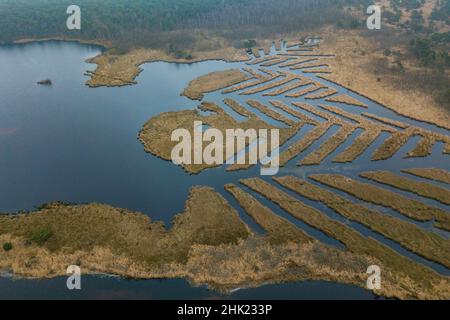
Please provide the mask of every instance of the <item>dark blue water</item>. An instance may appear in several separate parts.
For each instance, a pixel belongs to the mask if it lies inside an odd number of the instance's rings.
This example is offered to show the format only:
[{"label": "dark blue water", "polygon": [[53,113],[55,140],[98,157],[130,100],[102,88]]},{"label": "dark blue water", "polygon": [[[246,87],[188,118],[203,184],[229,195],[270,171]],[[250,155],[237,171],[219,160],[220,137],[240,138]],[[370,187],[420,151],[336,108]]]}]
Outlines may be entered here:
[{"label": "dark blue water", "polygon": [[0,300],[9,299],[118,299],[144,299],[148,300],[157,299],[171,300],[218,299],[236,300],[240,299],[251,300],[256,299],[269,300],[326,299],[330,300],[339,299],[372,300],[376,298],[371,292],[357,287],[321,281],[309,281],[285,284],[267,285],[254,289],[237,290],[230,294],[225,295],[209,290],[205,287],[192,287],[187,281],[179,279],[142,281],[143,280],[127,280],[115,277],[95,276],[86,276],[81,279],[81,290],[69,291],[66,287],[66,278],[58,278],[47,280],[14,280],[6,278],[0,278]]},{"label": "dark blue water", "polygon": [[[236,183],[241,178],[259,176],[259,167],[243,172],[225,172],[225,167],[205,171],[198,175],[190,176],[170,162],[158,159],[144,152],[137,136],[144,123],[154,116],[164,112],[195,108],[199,104],[180,95],[190,80],[213,71],[245,67],[245,63],[229,63],[214,61],[191,64],[178,64],[159,62],[143,65],[144,70],[137,79],[138,85],[118,88],[89,88],[84,84],[88,78],[82,74],[87,70],[93,70],[96,66],[85,63],[86,59],[102,52],[100,47],[61,42],[44,42],[0,47],[0,212],[15,212],[32,209],[38,205],[54,201],[74,203],[98,202],[142,212],[169,225],[173,216],[182,211],[190,187],[197,185],[211,185],[236,207],[244,220],[258,233],[263,233],[223,190],[223,185],[230,182]],[[154,298],[208,298],[217,295],[204,288],[193,288],[182,280],[158,281],[126,281],[114,278],[89,277],[84,291],[74,295],[66,290],[63,280],[22,280],[0,279],[0,296],[6,290],[9,296],[44,297],[46,290],[49,298],[133,297]],[[437,167],[450,169],[449,156],[441,155],[442,145],[438,143],[432,156],[421,159],[402,159],[406,152],[414,147],[414,138],[394,157],[386,161],[370,162],[370,156],[388,135],[383,135],[359,158],[352,164],[335,164],[330,161],[356,138],[356,133],[320,166],[296,167],[296,163],[335,132],[333,127],[325,136],[281,170],[280,175],[292,174],[303,178],[312,173],[341,173],[360,180],[356,174],[364,170],[390,170],[396,172],[407,167]],[[372,294],[358,288],[322,282],[307,282],[298,284],[287,284],[237,291],[231,298],[273,298],[275,293],[287,298],[335,298],[342,297],[370,299]],[[370,106],[368,110],[334,103],[346,111],[358,112],[366,111],[448,134],[446,130],[401,117],[365,98],[357,97]],[[366,235],[373,236],[410,258],[428,265],[443,274],[450,274],[448,269],[418,257],[361,226],[354,224],[354,228]],[[284,216],[313,236],[331,245],[341,247],[340,243],[301,223],[267,201],[261,200],[279,214]],[[291,102],[281,97],[264,97],[261,93],[251,96],[227,95],[243,104],[250,98],[266,103],[273,99]],[[205,100],[216,102],[229,111],[221,101],[224,97],[220,92],[206,94]],[[345,220],[322,205],[301,199],[336,219]],[[54,84],[49,87],[36,85],[36,81],[51,78]],[[409,194],[423,201],[448,210],[446,206],[431,200]],[[250,109],[272,124],[280,124],[257,111]],[[426,229],[438,232],[429,224],[422,224],[411,221]],[[296,101],[318,104],[325,102],[300,99]],[[392,211],[376,207],[384,212],[406,219]],[[348,92],[345,88],[329,84],[342,92]]]}]

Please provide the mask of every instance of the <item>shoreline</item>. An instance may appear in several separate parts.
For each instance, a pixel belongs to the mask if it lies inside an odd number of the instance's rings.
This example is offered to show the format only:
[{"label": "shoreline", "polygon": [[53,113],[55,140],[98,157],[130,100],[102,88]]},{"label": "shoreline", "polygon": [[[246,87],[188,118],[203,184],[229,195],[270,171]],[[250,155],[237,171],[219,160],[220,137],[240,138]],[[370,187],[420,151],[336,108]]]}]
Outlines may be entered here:
[{"label": "shoreline", "polygon": [[[107,51],[100,55],[88,59],[87,62],[98,65],[95,70],[89,72],[90,78],[86,83],[90,88],[103,87],[119,87],[128,85],[132,85],[137,83],[136,79],[143,70],[142,65],[154,62],[161,62],[185,64],[192,64],[207,61],[240,62],[244,62],[250,60],[244,50],[233,49],[228,47],[222,50],[210,51],[201,51],[192,53],[193,59],[177,58],[173,57],[161,50],[151,49],[134,49],[128,53],[123,55],[118,55],[112,54]],[[114,73],[114,77],[110,76]]]},{"label": "shoreline", "polygon": [[16,40],[11,43],[0,43],[0,45],[18,45],[23,44],[23,45],[35,43],[50,42],[54,41],[57,42],[62,42],[77,43],[83,45],[91,45],[100,47],[105,51],[110,50],[112,47],[111,43],[107,41],[97,40],[87,40],[67,38],[51,37],[49,38],[27,39],[27,38]]},{"label": "shoreline", "polygon": [[[270,250],[271,261],[282,266],[284,260],[277,250],[287,251],[296,248],[303,254],[313,248],[309,245],[301,245],[302,250],[293,243],[284,243],[272,248],[263,237],[255,236],[237,216],[237,214],[222,197],[209,188],[199,187],[193,189],[186,203],[185,212],[174,217],[174,225],[169,231],[159,222],[151,222],[150,218],[141,213],[136,213],[99,204],[93,204],[82,206],[63,206],[50,203],[47,208],[33,213],[12,217],[0,217],[0,240],[13,242],[13,249],[9,252],[0,252],[0,268],[15,277],[26,279],[47,279],[66,275],[67,265],[78,264],[86,274],[104,274],[131,279],[165,279],[182,278],[187,280],[193,285],[207,285],[211,288],[225,293],[237,287],[244,288],[258,287],[265,283],[278,283],[294,280],[313,280],[317,277],[309,277],[309,273],[292,278],[287,272],[275,273],[269,268],[260,275],[252,275],[253,271],[243,268],[241,273],[236,271],[216,270],[216,265],[224,265],[240,270],[242,266],[234,261],[235,250],[242,251],[243,255],[251,254],[249,250],[254,250],[254,244],[264,250]],[[112,239],[106,238],[103,244],[87,235],[81,236],[84,240],[98,242],[90,249],[70,248],[70,244],[81,240],[73,240],[72,236],[80,237],[76,232],[67,238],[68,244],[60,244],[60,249],[54,248],[51,242],[55,237],[61,236],[57,230],[48,241],[40,245],[28,242],[26,235],[19,235],[22,231],[18,229],[19,234],[1,232],[8,228],[9,223],[14,223],[18,220],[39,222],[40,218],[45,217],[54,230],[66,229],[68,225],[76,228],[71,221],[60,220],[59,216],[72,215],[81,210],[83,215],[98,215],[101,221],[105,216],[116,222],[109,222],[112,229],[135,225],[137,234],[142,234],[137,240],[146,242],[146,237],[141,233],[156,232],[153,247],[161,245],[166,248],[161,251],[162,256],[155,261],[133,257],[135,248],[131,248],[123,250],[111,248],[118,245]],[[203,199],[205,195],[216,200],[208,202],[212,217],[218,222],[206,223],[198,209],[205,206]],[[171,254],[173,246],[179,247],[188,249],[187,261],[182,254],[178,259]],[[84,218],[78,223],[91,226],[93,231],[99,229],[91,222],[86,222]],[[171,234],[182,236],[186,239],[173,243]],[[130,234],[123,241],[134,243],[136,235]],[[220,259],[215,263],[203,265],[204,259]],[[192,232],[190,226],[195,220],[194,229],[198,228],[203,233]],[[333,280],[333,277],[317,276],[318,280]],[[92,232],[92,236],[103,238],[104,234]],[[121,237],[119,230],[119,235],[110,232],[111,237]],[[223,220],[226,220],[227,228],[223,229]],[[197,235],[201,237],[207,241],[197,240]],[[39,230],[34,224],[27,226]],[[225,237],[218,237],[217,232],[222,233]],[[189,233],[196,237],[190,239]],[[23,223],[18,228],[26,227]],[[222,259],[223,253],[228,258]],[[150,244],[144,243],[145,248]]]},{"label": "shoreline", "polygon": [[[198,284],[192,283],[189,279],[181,277],[179,278],[155,278],[151,279],[145,278],[135,278],[105,273],[88,273],[81,276],[96,279],[118,280],[131,283],[136,282],[150,282],[155,281],[155,282],[172,280],[177,281],[183,281],[188,285],[190,290],[204,289],[215,297],[217,296],[222,296],[225,298],[231,298],[233,294],[239,291],[253,290],[258,289],[264,290],[268,287],[286,284],[297,285],[301,285],[311,283],[321,283],[332,286],[337,285],[365,291],[375,299],[393,299],[375,293],[367,288],[362,288],[356,285],[318,279],[316,280],[308,280],[310,279],[288,282],[290,283],[278,282],[262,282],[261,284],[254,286],[244,286],[226,290],[221,290],[210,286],[206,284]],[[9,273],[4,272],[0,274],[0,280],[13,281],[48,281],[60,279],[66,280],[69,275],[65,274],[48,278],[26,278],[13,275]]]},{"label": "shoreline", "polygon": [[[320,215],[321,222],[316,226],[326,232],[331,232],[349,248],[341,249],[327,245],[305,234],[289,221],[277,215],[239,187],[229,184],[225,188],[243,207],[245,212],[268,233],[263,236],[255,234],[223,196],[208,187],[192,187],[183,212],[174,216],[172,227],[168,230],[162,222],[154,221],[145,214],[100,204],[75,205],[49,204],[32,213],[0,216],[0,243],[12,242],[12,249],[8,252],[0,251],[0,270],[22,279],[49,279],[66,275],[66,268],[70,265],[79,265],[85,274],[102,274],[129,279],[143,280],[184,278],[193,286],[207,285],[209,289],[227,293],[237,288],[256,288],[266,284],[321,280],[365,288],[367,265],[383,265],[385,286],[373,293],[384,297],[406,299],[448,298],[450,294],[449,278],[438,273],[428,267],[396,253],[384,245],[349,229],[337,221],[333,222],[322,213],[309,207],[304,207],[306,220],[310,214]],[[265,195],[282,191],[256,179],[246,179],[240,182]],[[286,203],[280,203],[289,213],[294,214],[292,205],[301,206],[301,201],[292,202],[286,197]],[[341,240],[338,231],[329,231],[329,222],[345,231]],[[42,239],[42,229],[51,231]],[[203,214],[204,209],[210,213],[206,218]],[[280,193],[282,202],[287,195]],[[304,217],[295,215],[298,220]],[[408,268],[401,267],[406,263]]]},{"label": "shoreline", "polygon": [[[111,41],[95,40],[86,40],[70,38],[51,37],[47,38],[28,39],[27,38],[16,40],[11,43],[0,43],[0,45],[15,45],[48,42],[62,42],[77,43],[83,45],[91,45],[101,47],[103,52],[96,56],[86,59],[87,63],[98,65],[94,71],[86,71],[86,75],[91,78],[85,84],[91,88],[102,87],[119,87],[137,84],[135,80],[143,70],[141,66],[147,63],[158,62],[163,62],[189,65],[209,61],[236,62],[246,62],[250,59],[244,49],[235,49],[231,47],[224,47],[218,50],[202,51],[194,51],[193,55],[199,56],[191,59],[173,57],[159,49],[135,48],[124,54],[116,54],[109,52],[115,48]],[[137,62],[126,66],[132,70],[126,73],[126,77],[122,78],[111,77],[111,75],[103,73],[103,69],[108,68],[109,64],[101,58],[114,58],[127,57],[136,53],[140,53],[145,50],[147,54],[153,56],[147,59],[138,59]],[[92,79],[96,77],[101,78],[106,78],[104,82],[99,79]]]},{"label": "shoreline", "polygon": [[[255,236],[248,226],[235,215],[229,205],[214,194],[209,188],[197,187],[203,195],[192,203],[192,193],[188,198],[185,211],[174,218],[174,227],[168,231],[160,222],[153,222],[143,214],[99,204],[73,205],[51,204],[24,215],[0,217],[0,241],[11,241],[15,248],[9,253],[0,252],[0,267],[10,264],[17,274],[34,266],[37,275],[55,277],[61,272],[65,276],[65,269],[55,268],[71,261],[83,260],[83,267],[88,266],[88,270],[129,278],[142,279],[157,279],[186,278],[194,284],[206,284],[229,291],[235,286],[242,288],[258,287],[265,283],[291,282],[297,280],[323,280],[339,283],[356,284],[363,287],[364,270],[354,270],[355,266],[342,266],[343,261],[356,261],[356,267],[360,267],[369,262],[380,263],[370,255],[362,255],[349,251],[336,252],[323,244],[289,241],[274,246],[263,237]],[[397,288],[392,282],[383,296],[406,298],[416,295],[420,298],[435,295],[448,296],[448,276],[438,285],[435,293],[414,291],[428,279],[408,279],[408,271],[394,269],[393,277],[399,275],[403,285],[411,280],[413,289]],[[85,237],[81,247],[75,247],[68,251],[62,244],[71,244],[74,235],[61,235],[56,233],[41,245],[33,242],[35,232],[49,225],[55,230],[69,231],[73,226],[83,233],[86,228],[101,228],[96,237]],[[61,212],[83,215],[85,219],[72,225],[57,219]],[[338,255],[337,260],[328,260],[318,265],[318,252]],[[135,78],[144,70],[140,67],[144,63],[159,61],[180,63],[176,61],[152,60],[134,65],[138,72],[129,85],[136,83]],[[11,228],[14,219],[19,220],[35,219],[34,223],[26,223]],[[270,263],[275,263],[277,267],[271,269],[262,258],[268,251]],[[17,252],[24,255],[18,257],[18,262],[7,255]],[[143,50],[142,54],[162,54],[157,50]],[[333,275],[335,264],[343,270]],[[115,224],[107,231],[110,217]],[[118,77],[113,80],[119,83],[127,78]],[[88,60],[105,57],[105,52]],[[189,60],[181,63],[189,64],[202,62]],[[103,77],[108,80],[106,75],[93,74],[93,77]],[[225,267],[225,270],[211,270],[215,267]],[[127,69],[126,76],[132,76],[133,72]],[[418,272],[426,272],[427,268],[418,268]],[[261,194],[270,189],[260,188]],[[154,265],[154,259],[163,261]],[[213,213],[213,218],[203,212]],[[199,232],[201,241],[196,243]],[[227,218],[221,220],[224,211]],[[148,243],[157,246],[150,249]],[[387,252],[386,259],[392,258]],[[138,136],[143,134],[144,126]],[[295,267],[289,264],[295,261]],[[255,266],[263,270],[254,270]],[[102,67],[97,63],[97,70]],[[221,228],[226,224],[228,229]]]},{"label": "shoreline", "polygon": [[[192,51],[193,59],[176,58],[169,55],[160,49],[150,49],[138,48],[124,54],[114,54],[110,52],[113,48],[112,42],[97,40],[70,39],[54,37],[41,39],[20,39],[13,42],[15,44],[23,44],[35,42],[56,41],[64,41],[90,45],[96,45],[102,47],[104,51],[100,54],[85,61],[96,65],[95,70],[85,72],[90,78],[85,84],[91,88],[104,87],[122,87],[137,84],[136,79],[143,70],[141,66],[147,63],[156,62],[191,64],[206,61],[242,62],[251,60],[244,49],[236,49],[229,46],[225,46],[218,50],[208,51]],[[414,106],[414,102],[409,103],[409,97],[407,93],[400,94],[400,90],[384,86],[389,79],[383,82],[383,89],[380,83],[372,81],[370,86],[376,90],[371,90],[372,95],[363,90],[354,87],[355,81],[348,77],[353,77],[357,80],[361,78],[360,71],[347,74],[349,66],[355,72],[355,66],[346,65],[345,56],[350,55],[357,60],[351,62],[358,68],[366,63],[367,57],[361,57],[349,52],[350,48],[342,48],[342,45],[330,44],[330,37],[349,37],[350,41],[343,41],[347,43],[356,41],[358,48],[362,45],[358,42],[368,44],[368,39],[363,38],[357,31],[346,35],[334,32],[332,27],[319,30],[322,35],[323,43],[318,47],[324,47],[328,50],[334,51],[333,55],[340,60],[340,64],[331,60],[330,67],[333,73],[325,75],[317,75],[322,79],[345,88],[354,93],[359,95],[392,111],[400,116],[434,125],[442,129],[450,130],[448,119],[450,119],[450,112],[443,107],[436,106],[434,102],[432,112],[440,113],[441,117],[437,118],[428,114],[413,114],[417,108],[409,110],[410,106]],[[386,93],[386,89],[390,96],[402,95],[402,99],[396,98],[390,103],[376,92],[380,91]],[[274,42],[267,39],[259,39],[263,49]],[[367,74],[371,71],[367,70],[363,77],[368,80]],[[353,85],[345,85],[346,81],[351,81]],[[429,102],[430,95],[423,98]],[[379,53],[372,53],[373,56],[378,57]],[[284,39],[296,38],[292,35]],[[335,51],[343,53],[341,55]]]},{"label": "shoreline", "polygon": [[[385,86],[393,81],[388,79],[378,82],[368,76],[370,70],[363,71],[359,69],[367,64],[367,57],[350,52],[352,43],[356,45],[355,50],[361,50],[362,44],[368,49],[374,47],[373,57],[380,58],[380,54],[377,50],[375,44],[369,43],[369,39],[364,38],[357,30],[347,33],[338,32],[332,28],[328,27],[319,30],[324,40],[320,46],[332,51],[335,56],[340,61],[331,62],[332,74],[318,76],[322,79],[343,87],[402,116],[418,121],[422,121],[446,130],[450,130],[450,113],[446,108],[437,105],[429,94],[410,96],[411,92],[404,92],[400,89],[394,88],[393,84]],[[11,42],[15,44],[23,44],[35,42],[58,41],[76,42],[81,44],[96,45],[102,47],[104,51],[100,54],[85,61],[97,65],[96,70],[85,72],[90,78],[85,84],[92,88],[101,87],[119,87],[137,84],[136,79],[143,70],[141,66],[146,63],[159,62],[191,64],[206,61],[243,62],[249,61],[249,57],[245,50],[236,49],[227,44],[220,49],[211,51],[191,51],[192,59],[176,58],[159,49],[146,49],[142,48],[132,49],[126,54],[114,54],[110,52],[113,48],[112,42],[100,40],[92,40],[70,39],[58,37],[39,39],[21,39]],[[358,84],[363,79],[370,82],[370,95]],[[261,49],[275,42],[266,39],[258,39]],[[422,104],[432,107],[426,112],[417,107],[417,98]],[[347,44],[345,48],[335,41],[341,38],[348,39],[340,41]],[[283,38],[287,41],[296,37],[291,35]],[[353,85],[347,85],[350,81]],[[348,59],[351,55],[352,59]]]}]

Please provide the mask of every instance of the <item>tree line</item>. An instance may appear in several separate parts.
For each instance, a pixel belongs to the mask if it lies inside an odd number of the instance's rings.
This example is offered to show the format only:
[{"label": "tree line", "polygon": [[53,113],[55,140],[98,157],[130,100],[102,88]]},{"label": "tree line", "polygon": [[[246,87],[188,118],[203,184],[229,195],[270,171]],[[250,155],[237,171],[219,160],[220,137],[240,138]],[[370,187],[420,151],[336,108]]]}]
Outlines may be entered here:
[{"label": "tree line", "polygon": [[73,0],[0,0],[0,42],[4,43],[25,38],[43,38],[63,36],[63,37],[90,40],[108,40],[125,49],[134,46],[159,47],[168,40],[166,32],[172,32],[172,37],[176,37],[182,47],[182,36],[177,35],[177,30],[186,37],[186,46],[190,41],[186,31],[194,31],[198,29],[205,29],[230,39],[250,38],[280,32],[296,31],[344,21],[351,18],[342,8],[351,5],[363,8],[371,2],[362,0],[128,0],[80,0],[74,1],[82,8],[82,30],[71,31],[66,29],[66,8],[74,2]]}]

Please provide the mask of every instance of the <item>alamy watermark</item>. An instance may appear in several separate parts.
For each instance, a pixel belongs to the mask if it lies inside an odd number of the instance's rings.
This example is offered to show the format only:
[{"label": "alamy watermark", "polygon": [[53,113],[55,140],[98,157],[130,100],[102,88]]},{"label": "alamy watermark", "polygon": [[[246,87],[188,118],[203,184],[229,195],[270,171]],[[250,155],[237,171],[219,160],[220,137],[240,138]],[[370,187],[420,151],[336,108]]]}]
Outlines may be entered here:
[{"label": "alamy watermark", "polygon": [[189,129],[177,129],[172,132],[171,139],[172,142],[178,142],[172,150],[171,155],[172,162],[177,165],[221,165],[225,164],[230,165],[236,164],[241,165],[255,165],[259,162],[261,164],[260,175],[276,175],[279,170],[279,129],[225,129],[225,137],[222,130],[210,128],[203,132],[203,123],[200,121],[194,121],[193,128],[193,137]]},{"label": "alamy watermark", "polygon": [[367,9],[366,14],[370,15],[367,20],[366,24],[368,29],[371,30],[380,30],[381,28],[381,7],[377,5],[370,5]]},{"label": "alamy watermark", "polygon": [[81,268],[76,265],[72,265],[67,268],[66,273],[70,275],[66,281],[66,285],[69,290],[81,290]]},{"label": "alamy watermark", "polygon": [[370,265],[372,266],[369,266],[366,273],[370,275],[369,276],[367,280],[367,288],[370,290],[380,290],[381,288],[381,269],[379,266],[375,265]]},{"label": "alamy watermark", "polygon": [[68,30],[80,30],[81,28],[81,10],[79,6],[75,5],[71,5],[67,8],[66,12],[69,16],[66,21],[66,25]]}]

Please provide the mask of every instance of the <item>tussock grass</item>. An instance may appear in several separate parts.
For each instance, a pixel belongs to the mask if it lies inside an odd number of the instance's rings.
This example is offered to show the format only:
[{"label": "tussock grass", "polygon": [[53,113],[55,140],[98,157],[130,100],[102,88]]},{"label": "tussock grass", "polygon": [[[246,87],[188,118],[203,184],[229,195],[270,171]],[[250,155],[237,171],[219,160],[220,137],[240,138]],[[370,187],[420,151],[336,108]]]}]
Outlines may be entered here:
[{"label": "tussock grass", "polygon": [[320,174],[316,175],[311,175],[310,178],[316,181],[324,184],[328,186],[345,192],[359,199],[375,204],[391,208],[408,217],[420,221],[427,221],[436,220],[435,226],[446,230],[450,230],[450,214],[442,209],[418,201],[370,184],[362,183],[341,175],[331,174]]}]

